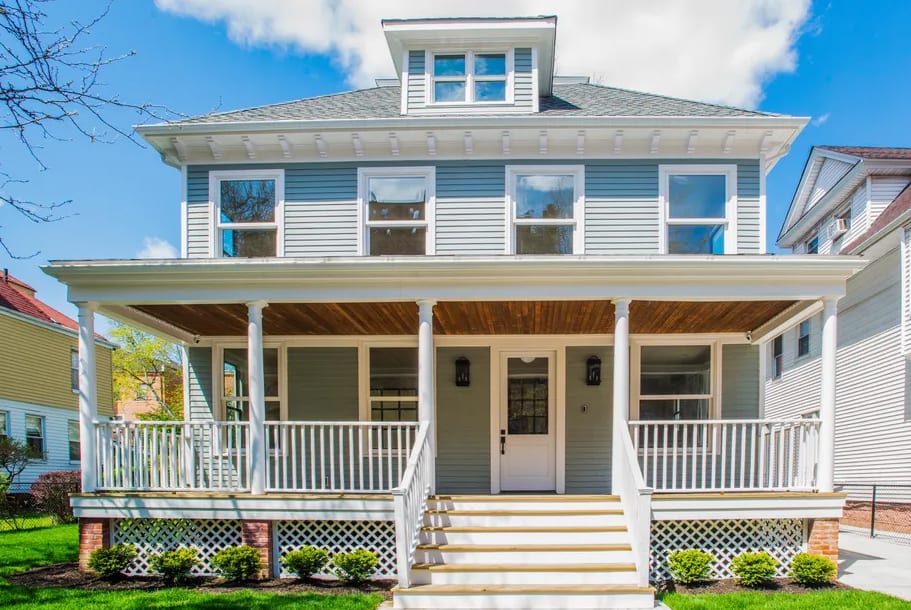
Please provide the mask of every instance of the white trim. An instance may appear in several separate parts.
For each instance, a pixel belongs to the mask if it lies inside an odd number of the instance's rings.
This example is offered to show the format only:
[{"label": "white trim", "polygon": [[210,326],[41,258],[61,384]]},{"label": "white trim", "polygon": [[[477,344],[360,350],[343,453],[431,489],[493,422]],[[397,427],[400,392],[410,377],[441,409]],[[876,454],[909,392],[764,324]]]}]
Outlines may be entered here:
[{"label": "white trim", "polygon": [[[466,50],[462,48],[446,47],[425,51],[425,73],[427,78],[425,90],[425,106],[430,107],[453,107],[457,108],[472,107],[482,107],[514,105],[515,70],[514,65],[514,49],[500,46],[493,46],[488,48],[484,45],[472,45],[472,50]],[[498,75],[486,76],[478,78],[474,73],[474,60],[475,54],[503,54],[505,58],[505,74],[502,78]],[[437,55],[463,55],[465,59],[465,74],[461,76],[452,76],[436,77],[434,70],[434,60]],[[474,99],[474,86],[476,78],[481,81],[504,81],[505,87],[505,99],[493,101],[478,101]],[[465,99],[461,101],[436,102],[434,92],[434,84],[438,81],[443,82],[465,82]]]},{"label": "white trim", "polygon": [[767,162],[766,153],[761,153],[759,160],[760,167],[759,172],[759,254],[767,254]]},{"label": "white trim", "polygon": [[186,164],[180,165],[181,195],[181,201],[180,205],[181,213],[180,238],[180,254],[181,258],[188,258],[188,173]]},{"label": "white trim", "polygon": [[780,494],[695,493],[691,495],[685,494],[655,494],[652,498],[652,520],[663,520],[745,519],[814,518],[841,518],[845,499],[845,494],[797,494],[785,492]]},{"label": "white trim", "polygon": [[[254,170],[218,170],[209,172],[210,244],[210,258],[247,258],[245,257],[229,257],[223,256],[222,231],[226,229],[265,229],[274,228],[276,232],[276,256],[280,257],[284,256],[284,231],[285,169]],[[220,211],[221,207],[219,183],[224,180],[270,180],[275,180],[275,195],[274,220],[270,222],[242,223],[222,223]]]},{"label": "white trim", "polygon": [[[585,165],[507,165],[505,169],[506,173],[506,219],[505,254],[515,255],[516,243],[515,235],[516,225],[522,224],[535,225],[544,225],[549,224],[573,227],[573,255],[582,255],[585,251]],[[572,175],[574,182],[574,192],[573,217],[569,219],[516,219],[516,192],[518,176],[526,174],[541,175]],[[552,256],[565,256],[557,253]]]},{"label": "white trim", "polygon": [[[669,249],[667,225],[672,224],[685,225],[708,224],[724,224],[724,254],[738,254],[737,217],[738,206],[737,175],[737,166],[733,164],[659,164],[659,254],[668,254]],[[670,175],[720,175],[725,177],[726,196],[725,209],[725,218],[698,219],[700,218],[671,219],[669,212],[669,179]]]},{"label": "white trim", "polygon": [[[352,338],[345,346],[357,347],[358,353],[358,413],[359,421],[367,422],[372,421],[372,415],[370,389],[370,348],[409,348],[418,349],[418,341],[417,332],[413,335],[374,337],[364,338],[360,337]],[[416,416],[417,410],[418,394],[412,398],[416,405]],[[411,397],[405,397],[407,402],[412,402]],[[418,372],[416,369],[415,374],[417,379]],[[401,400],[400,396],[395,399]]]},{"label": "white trim", "polygon": [[[648,400],[665,400],[682,399],[709,400],[709,410],[708,419],[720,419],[722,412],[722,393],[721,346],[723,342],[710,339],[700,339],[695,336],[679,335],[672,335],[667,337],[655,336],[630,335],[630,421],[640,420],[639,413],[640,401],[644,398]],[[708,346],[710,350],[710,383],[711,393],[695,395],[641,395],[641,347],[646,346],[676,346]]]},{"label": "white trim", "polygon": [[[393,167],[359,167],[357,175],[357,190],[358,222],[357,251],[360,256],[373,258],[369,252],[369,227],[374,226],[384,226],[397,227],[420,226],[426,227],[425,236],[425,255],[435,255],[436,228],[435,223],[436,193],[436,166],[395,166]],[[385,177],[419,177],[424,179],[426,187],[425,219],[419,222],[397,221],[369,221],[366,190],[369,178],[382,178]]]},{"label": "white trim", "polygon": [[408,99],[410,91],[410,77],[409,73],[410,65],[410,51],[406,49],[402,51],[402,63],[400,75],[400,84],[401,92],[400,111],[402,115],[406,115],[408,112]]},{"label": "white trim", "polygon": [[[242,341],[243,337],[239,336],[227,341],[219,341],[211,344],[214,405],[213,418],[220,421],[227,421],[225,405],[227,398],[224,394],[224,349],[235,349],[248,350],[248,344]],[[287,365],[287,344],[270,338],[263,341],[263,350],[270,349],[277,349],[278,359],[278,396],[265,395],[265,403],[274,402],[277,398],[280,403],[280,420],[287,420],[288,416]],[[234,399],[240,399],[247,403],[249,410],[250,396],[244,397],[230,397]],[[189,405],[188,399],[185,404]]]}]

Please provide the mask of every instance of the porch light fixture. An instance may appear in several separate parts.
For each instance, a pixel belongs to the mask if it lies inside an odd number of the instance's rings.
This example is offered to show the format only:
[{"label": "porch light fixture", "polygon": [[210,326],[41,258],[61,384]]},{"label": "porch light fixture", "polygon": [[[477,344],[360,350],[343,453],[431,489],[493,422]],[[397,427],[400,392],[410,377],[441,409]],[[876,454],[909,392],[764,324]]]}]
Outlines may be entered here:
[{"label": "porch light fixture", "polygon": [[455,364],[455,382],[457,387],[466,387],[470,386],[470,361],[464,356],[456,359]]},{"label": "porch light fixture", "polygon": [[586,365],[586,383],[590,386],[599,386],[601,383],[601,360],[598,356],[592,355],[587,360]]}]

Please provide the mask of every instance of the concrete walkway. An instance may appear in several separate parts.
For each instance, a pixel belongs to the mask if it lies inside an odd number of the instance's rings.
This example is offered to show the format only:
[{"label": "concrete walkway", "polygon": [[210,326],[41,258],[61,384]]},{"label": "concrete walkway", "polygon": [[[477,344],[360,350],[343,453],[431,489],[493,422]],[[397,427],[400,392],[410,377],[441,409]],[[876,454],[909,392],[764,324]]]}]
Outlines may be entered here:
[{"label": "concrete walkway", "polygon": [[839,580],[855,588],[880,592],[911,601],[911,543],[903,543],[880,538],[870,538],[868,534],[842,530],[839,539],[840,556],[839,567]]}]

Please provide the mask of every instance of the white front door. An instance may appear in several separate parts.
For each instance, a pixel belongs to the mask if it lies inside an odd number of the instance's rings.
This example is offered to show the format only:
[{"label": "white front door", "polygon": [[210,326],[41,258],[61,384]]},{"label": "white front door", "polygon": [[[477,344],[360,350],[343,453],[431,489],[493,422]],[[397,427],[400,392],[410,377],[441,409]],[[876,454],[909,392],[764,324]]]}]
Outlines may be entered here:
[{"label": "white front door", "polygon": [[505,491],[553,491],[556,487],[555,385],[555,351],[536,352],[510,352],[502,354],[500,373],[501,391],[498,441],[500,468],[500,490]]}]

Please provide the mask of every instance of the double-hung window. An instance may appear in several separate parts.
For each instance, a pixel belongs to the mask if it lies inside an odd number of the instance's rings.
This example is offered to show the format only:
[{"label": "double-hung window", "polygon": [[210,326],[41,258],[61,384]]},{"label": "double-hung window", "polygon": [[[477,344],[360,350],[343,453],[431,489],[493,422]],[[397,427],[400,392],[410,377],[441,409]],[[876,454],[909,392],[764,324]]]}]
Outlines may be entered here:
[{"label": "double-hung window", "polygon": [[45,457],[46,446],[45,445],[45,424],[44,417],[35,415],[25,415],[26,433],[26,443],[31,455],[41,459]]},{"label": "double-hung window", "polygon": [[582,166],[509,166],[507,170],[509,202],[508,209],[510,229],[510,254],[582,254],[584,250],[584,170]]},{"label": "double-hung window", "polygon": [[641,345],[639,355],[639,396],[638,411],[640,420],[691,420],[708,419],[712,415],[714,397],[712,371],[713,345]]},{"label": "double-hung window", "polygon": [[371,421],[401,422],[417,420],[418,410],[418,355],[416,347],[370,347],[369,352],[369,412]]},{"label": "double-hung window", "polygon": [[243,171],[239,172],[210,172],[210,192],[215,201],[216,212],[215,216],[214,249],[225,257],[273,257],[279,255],[283,191],[283,171]]},{"label": "double-hung window", "polygon": [[414,167],[410,168],[360,168],[359,173],[359,196],[364,220],[363,243],[363,254],[373,256],[400,255],[422,255],[434,253],[433,208],[435,185],[435,173],[433,167]]},{"label": "double-hung window", "polygon": [[475,103],[506,102],[508,98],[508,83],[509,67],[508,54],[503,52],[468,52],[464,53],[441,53],[433,55],[432,64],[432,103]]},{"label": "double-hung window", "polygon": [[[223,351],[222,406],[226,421],[249,421],[249,375],[248,352],[247,348],[225,348]],[[263,364],[265,407],[265,420],[270,421],[281,420],[280,368],[280,354],[278,348],[263,348]]]},{"label": "double-hung window", "polygon": [[72,349],[74,350],[70,350],[70,375],[71,389],[74,393],[78,393],[79,389],[79,359],[78,350]]},{"label": "double-hung window", "polygon": [[773,379],[779,379],[782,375],[784,366],[783,365],[783,335],[779,335],[773,339],[772,343]]},{"label": "double-hung window", "polygon": [[737,253],[736,224],[736,165],[661,165],[659,172],[659,196],[663,221],[662,251],[671,254],[733,254]]},{"label": "double-hung window", "polygon": [[67,424],[68,438],[68,445],[69,461],[79,461],[81,458],[80,433],[79,422],[75,420],[68,420]]},{"label": "double-hung window", "polygon": [[800,357],[810,354],[810,320],[803,320],[798,326],[797,356]]}]

